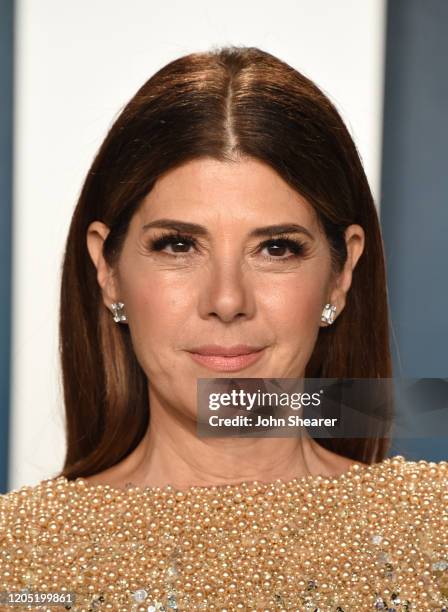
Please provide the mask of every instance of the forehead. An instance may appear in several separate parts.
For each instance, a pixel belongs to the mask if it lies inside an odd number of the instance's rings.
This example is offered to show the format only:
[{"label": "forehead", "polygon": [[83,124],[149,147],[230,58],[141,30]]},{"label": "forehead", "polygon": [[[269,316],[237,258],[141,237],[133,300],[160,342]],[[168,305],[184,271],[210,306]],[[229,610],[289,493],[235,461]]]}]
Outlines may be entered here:
[{"label": "forehead", "polygon": [[224,162],[209,158],[200,158],[186,163],[169,171],[158,180],[149,194],[145,197],[139,210],[139,217],[147,222],[161,216],[167,217],[180,216],[186,220],[191,221],[208,218],[211,222],[216,219],[245,224],[265,222],[277,223],[292,220],[306,224],[310,227],[317,227],[317,216],[311,204],[302,196],[285,182],[279,174],[267,164],[254,159],[247,159],[236,162]]}]

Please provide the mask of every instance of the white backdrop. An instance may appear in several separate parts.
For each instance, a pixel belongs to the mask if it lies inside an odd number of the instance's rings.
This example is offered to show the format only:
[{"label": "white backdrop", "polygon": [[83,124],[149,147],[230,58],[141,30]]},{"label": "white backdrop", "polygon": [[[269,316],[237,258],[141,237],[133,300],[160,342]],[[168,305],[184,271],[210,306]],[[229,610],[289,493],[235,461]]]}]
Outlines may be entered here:
[{"label": "white backdrop", "polygon": [[224,2],[167,0],[163,3],[147,0],[18,0],[16,9],[15,126],[13,237],[13,307],[11,450],[9,466],[9,489],[53,476],[61,468],[64,454],[63,409],[57,349],[57,323],[61,258],[70,219],[85,174],[109,126],[132,95],[159,67],[184,54],[229,44],[255,46],[278,56],[314,80],[331,98],[343,116],[358,146],[374,195],[379,197],[385,30],[385,0],[276,0],[228,0]]}]

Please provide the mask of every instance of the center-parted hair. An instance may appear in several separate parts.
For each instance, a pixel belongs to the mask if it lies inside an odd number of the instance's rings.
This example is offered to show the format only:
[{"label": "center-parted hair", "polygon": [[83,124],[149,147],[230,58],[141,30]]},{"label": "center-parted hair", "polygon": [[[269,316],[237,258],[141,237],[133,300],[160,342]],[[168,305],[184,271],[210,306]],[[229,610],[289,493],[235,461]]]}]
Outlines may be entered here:
[{"label": "center-parted hair", "polygon": [[[356,146],[334,105],[310,79],[269,53],[253,47],[228,47],[208,52],[186,55],[164,66],[141,87],[113,123],[88,172],[72,218],[63,261],[60,309],[60,350],[66,419],[67,452],[62,474],[70,478],[98,473],[124,459],[138,445],[149,425],[150,410],[146,376],[134,355],[128,325],[116,325],[104,304],[93,263],[87,249],[86,236],[89,223],[99,219],[111,229],[104,244],[104,254],[111,267],[118,259],[130,220],[161,175],[193,159],[207,157],[230,162],[251,157],[270,165],[283,179],[312,205],[330,246],[334,271],[340,270],[346,258],[344,231],[352,223],[363,226],[366,246],[354,270],[345,307],[332,326],[320,328],[315,349],[305,371],[306,377],[345,378],[391,378],[388,309],[382,237],[373,198]],[[371,438],[316,440],[323,446],[339,454],[368,463],[384,459],[390,440],[373,432]]]}]

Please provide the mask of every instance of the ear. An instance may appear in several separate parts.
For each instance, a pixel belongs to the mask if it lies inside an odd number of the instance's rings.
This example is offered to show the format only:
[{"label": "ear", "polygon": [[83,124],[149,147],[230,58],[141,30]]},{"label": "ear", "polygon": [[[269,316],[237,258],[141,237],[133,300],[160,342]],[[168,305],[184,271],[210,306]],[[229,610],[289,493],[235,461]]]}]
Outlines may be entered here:
[{"label": "ear", "polygon": [[[334,304],[337,308],[336,313],[336,317],[341,313],[345,306],[348,292],[352,282],[353,271],[364,249],[365,241],[365,234],[363,229],[360,225],[352,224],[346,228],[345,235],[345,239],[347,251],[347,258],[342,270],[338,275],[333,285],[333,288],[329,296],[328,302]],[[326,327],[326,324],[321,325]]]},{"label": "ear", "polygon": [[88,251],[97,271],[97,280],[102,292],[104,303],[109,310],[112,303],[117,302],[119,293],[116,279],[114,271],[107,263],[103,254],[103,249],[104,243],[110,230],[105,224],[99,221],[94,221],[89,225],[86,238]]}]

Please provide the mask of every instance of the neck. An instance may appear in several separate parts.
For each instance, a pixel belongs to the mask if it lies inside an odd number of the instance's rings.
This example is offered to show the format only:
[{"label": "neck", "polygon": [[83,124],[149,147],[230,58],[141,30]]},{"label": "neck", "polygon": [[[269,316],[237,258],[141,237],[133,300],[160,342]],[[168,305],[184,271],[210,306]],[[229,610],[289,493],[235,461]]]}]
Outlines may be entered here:
[{"label": "neck", "polygon": [[235,484],[245,481],[271,482],[278,479],[285,480],[312,475],[335,476],[346,470],[353,462],[323,448],[306,434],[299,437],[265,438],[218,437],[202,438],[197,437],[195,419],[172,407],[161,404],[156,397],[150,396],[151,414],[148,430],[139,444],[125,460],[102,474],[100,480],[118,486],[130,481],[140,487],[150,486],[163,487],[169,484],[179,489],[196,486]]}]

